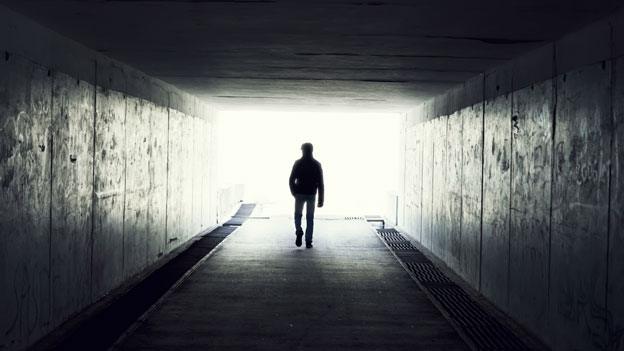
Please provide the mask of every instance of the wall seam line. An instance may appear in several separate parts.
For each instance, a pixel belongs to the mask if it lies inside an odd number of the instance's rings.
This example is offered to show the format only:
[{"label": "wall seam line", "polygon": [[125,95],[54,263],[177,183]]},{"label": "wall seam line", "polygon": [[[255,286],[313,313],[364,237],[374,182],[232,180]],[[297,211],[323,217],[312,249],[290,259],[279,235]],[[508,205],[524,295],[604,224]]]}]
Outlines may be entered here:
[{"label": "wall seam line", "polygon": [[[123,173],[124,185],[122,211],[122,275],[121,279],[124,280],[126,271],[126,264],[125,260],[126,252],[126,211],[127,189],[127,155],[128,151],[127,136],[127,126],[128,104],[128,95],[124,92],[124,103],[125,107],[124,110],[123,131],[124,129],[123,147],[124,151],[123,156]],[[127,80],[125,90],[127,91]]]},{"label": "wall seam line", "polygon": [[[609,114],[611,124],[610,133],[609,161],[608,178],[608,200],[607,221],[606,256],[605,291],[604,312],[606,344],[608,348],[611,344],[610,340],[609,319],[609,283],[610,259],[611,242],[612,193],[612,186],[614,155],[614,140],[616,136],[616,121],[614,104],[615,98],[615,89],[617,81],[616,72],[616,61],[612,60],[610,69],[609,106],[610,109]],[[615,40],[613,23],[609,23],[610,29],[610,56],[613,57],[615,49]]]},{"label": "wall seam line", "polygon": [[168,101],[167,106],[167,134],[166,138],[167,142],[166,159],[166,174],[165,205],[165,230],[164,245],[163,249],[164,253],[168,252],[168,215],[169,193],[169,171],[170,173],[169,165],[170,143],[170,126],[171,104],[171,94],[167,92],[167,97]]},{"label": "wall seam line", "polygon": [[[145,234],[144,257],[145,259],[143,264],[145,268],[149,263],[149,245],[151,229],[151,197],[154,191],[151,174],[152,162],[152,155],[148,153],[147,170],[149,176],[148,185],[148,191],[150,195],[150,198],[146,199],[146,217]],[[148,132],[148,139],[149,141],[148,146],[148,150],[150,150],[153,139],[151,120],[153,115],[150,113],[147,120]],[[138,99],[142,104],[141,113],[144,113],[143,109],[147,108],[149,100],[145,99]]]},{"label": "wall seam line", "polygon": [[[433,252],[434,232],[434,215],[435,211],[434,206],[434,199],[433,192],[434,194],[435,177],[434,173],[435,169],[435,150],[436,140],[434,139],[431,144],[432,148],[431,153],[431,186],[430,191],[432,195],[430,200],[430,204],[429,237],[429,248],[431,252]],[[430,134],[434,134],[435,128],[434,119],[431,119],[430,124]]]},{"label": "wall seam line", "polygon": [[507,239],[508,243],[507,261],[506,304],[507,309],[509,309],[511,280],[511,246],[512,224],[511,226],[512,218],[513,196],[513,187],[514,161],[514,127],[513,123],[514,109],[514,75],[512,70],[510,81],[511,87],[509,94],[510,103],[509,116],[509,128],[510,126],[509,135],[510,140],[509,143],[510,148],[509,171],[509,195],[508,222],[508,235]]},{"label": "wall seam line", "polygon": [[93,116],[93,127],[92,134],[93,138],[92,149],[92,192],[91,215],[90,252],[90,298],[92,302],[94,300],[93,291],[93,263],[94,241],[95,224],[96,202],[96,186],[95,182],[96,166],[96,140],[97,132],[96,134],[97,122],[97,101],[98,79],[98,64],[97,60],[94,60],[94,81]]},{"label": "wall seam line", "polygon": [[402,191],[403,191],[402,211],[403,217],[405,217],[406,199],[405,200],[406,188],[406,182],[407,154],[406,155],[407,148],[407,141],[408,119],[408,114],[403,115],[403,174],[403,187]]},{"label": "wall seam line", "polygon": [[482,107],[481,116],[481,188],[480,211],[479,256],[478,286],[478,291],[481,292],[482,290],[482,268],[483,246],[483,226],[484,204],[484,175],[485,161],[484,157],[485,151],[484,152],[485,140],[485,112],[486,104],[485,97],[486,99],[485,88],[486,80],[485,73],[483,73],[482,86],[482,99],[481,103]]},{"label": "wall seam line", "polygon": [[425,181],[424,177],[425,173],[425,162],[424,158],[425,154],[425,145],[423,135],[423,130],[421,127],[420,132],[420,229],[419,227],[420,233],[420,242],[422,245],[423,239],[423,211],[424,213],[423,198],[424,197],[423,193],[425,190]]},{"label": "wall seam line", "polygon": [[464,127],[464,115],[461,111],[461,109],[458,110],[460,121],[460,184],[460,208],[459,213],[460,217],[459,224],[459,251],[457,259],[459,263],[459,267],[460,273],[463,267],[462,261],[463,241],[462,239],[463,233],[463,201],[464,179],[464,141],[463,137]]},{"label": "wall seam line", "polygon": [[553,76],[551,79],[552,91],[551,91],[553,103],[552,104],[551,140],[551,162],[550,197],[549,222],[548,254],[548,261],[547,278],[548,282],[547,287],[547,313],[549,319],[551,306],[550,302],[551,288],[552,249],[553,216],[553,205],[555,182],[555,177],[556,159],[555,155],[556,151],[556,127],[557,119],[558,97],[558,83],[557,79],[558,75],[557,68],[557,56],[556,45],[553,45],[553,56],[552,60],[553,70]]},{"label": "wall seam line", "polygon": [[54,116],[54,77],[50,74],[51,70],[48,70],[48,76],[50,80],[50,131],[49,146],[48,144],[50,161],[49,166],[50,176],[49,193],[50,197],[49,210],[49,218],[48,259],[48,273],[49,277],[48,298],[49,308],[48,321],[50,327],[52,324],[52,315],[53,305],[52,301],[53,295],[52,291],[53,283],[53,268],[52,250],[53,222],[53,213],[52,209],[53,199],[54,171],[53,173],[54,165],[54,133],[55,129]]}]

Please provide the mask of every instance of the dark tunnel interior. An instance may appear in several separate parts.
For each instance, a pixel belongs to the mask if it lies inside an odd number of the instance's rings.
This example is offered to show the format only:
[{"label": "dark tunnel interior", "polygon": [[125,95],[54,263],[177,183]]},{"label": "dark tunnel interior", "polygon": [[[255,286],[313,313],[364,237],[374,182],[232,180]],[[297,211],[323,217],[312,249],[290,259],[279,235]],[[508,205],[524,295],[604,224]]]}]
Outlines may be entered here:
[{"label": "dark tunnel interior", "polygon": [[[80,1],[0,0],[0,343],[0,350],[176,350],[180,349],[343,350],[624,350],[624,174],[624,12],[618,0],[435,1],[137,0]],[[322,167],[305,155],[298,161],[301,143],[311,141]],[[292,208],[305,203],[302,233]]]}]

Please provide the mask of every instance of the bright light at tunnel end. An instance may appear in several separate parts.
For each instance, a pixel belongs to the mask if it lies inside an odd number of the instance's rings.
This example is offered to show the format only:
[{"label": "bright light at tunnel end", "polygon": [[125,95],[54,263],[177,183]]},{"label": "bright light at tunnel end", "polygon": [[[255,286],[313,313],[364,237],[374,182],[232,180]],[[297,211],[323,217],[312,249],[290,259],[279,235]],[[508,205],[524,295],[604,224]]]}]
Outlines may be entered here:
[{"label": "bright light at tunnel end", "polygon": [[218,170],[219,188],[242,183],[245,188],[245,201],[262,204],[276,215],[292,215],[293,202],[288,186],[288,178],[294,161],[301,156],[300,145],[305,142],[311,142],[314,146],[314,157],[321,162],[324,172],[326,193],[325,207],[317,211],[317,216],[381,214],[385,209],[389,195],[398,192],[400,114],[388,113],[328,113],[268,111],[225,111],[219,113],[218,124],[219,146],[219,165]]}]

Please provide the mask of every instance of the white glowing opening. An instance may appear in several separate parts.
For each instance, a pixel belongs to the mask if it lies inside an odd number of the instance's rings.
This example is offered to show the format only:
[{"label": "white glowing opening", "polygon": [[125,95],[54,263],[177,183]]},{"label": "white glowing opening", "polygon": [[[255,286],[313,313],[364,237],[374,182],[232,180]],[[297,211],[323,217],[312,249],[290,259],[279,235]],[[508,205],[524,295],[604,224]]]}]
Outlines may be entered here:
[{"label": "white glowing opening", "polygon": [[245,201],[261,203],[269,206],[274,214],[293,214],[293,200],[288,188],[288,178],[294,161],[301,156],[300,145],[306,141],[314,144],[314,157],[322,163],[325,182],[325,208],[317,210],[317,215],[351,215],[382,214],[389,201],[389,194],[397,192],[399,149],[399,114],[351,114],[231,111],[220,113],[218,122],[219,154],[218,178],[220,188],[242,183],[245,188]]}]

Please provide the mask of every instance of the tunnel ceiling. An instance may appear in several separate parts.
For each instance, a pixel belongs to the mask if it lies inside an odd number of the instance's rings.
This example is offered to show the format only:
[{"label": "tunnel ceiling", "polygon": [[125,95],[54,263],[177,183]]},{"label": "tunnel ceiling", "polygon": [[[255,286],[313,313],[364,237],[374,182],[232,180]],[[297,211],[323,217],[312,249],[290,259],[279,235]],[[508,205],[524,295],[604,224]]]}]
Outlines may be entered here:
[{"label": "tunnel ceiling", "polygon": [[481,72],[610,13],[616,6],[616,0],[496,0],[478,1],[452,0],[340,1],[220,0],[137,1],[133,0],[51,1],[0,0],[4,4],[44,25],[109,56],[127,63],[226,109],[249,107],[286,108],[292,107],[319,108],[380,109],[388,111],[403,111],[423,99],[436,94]]}]

